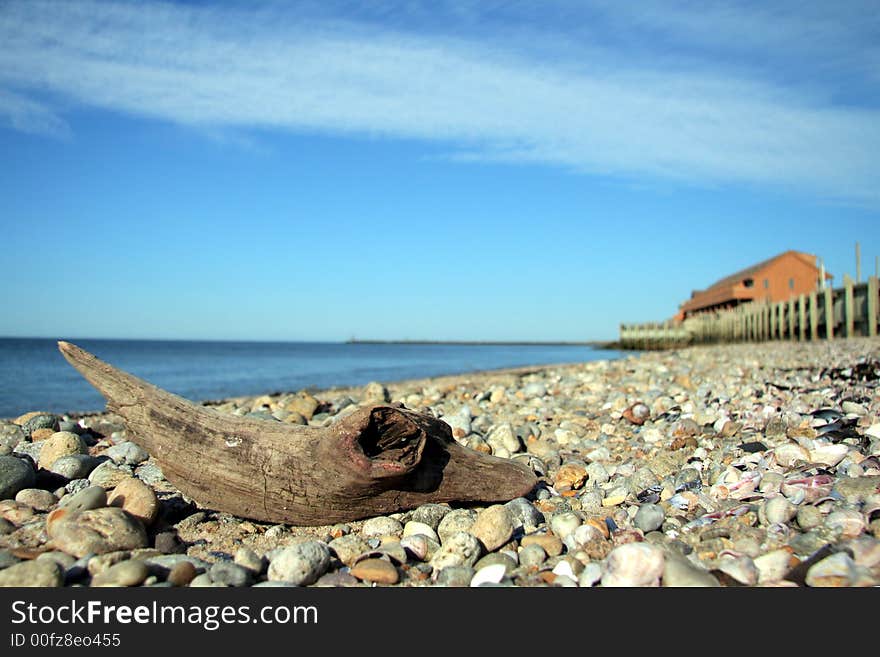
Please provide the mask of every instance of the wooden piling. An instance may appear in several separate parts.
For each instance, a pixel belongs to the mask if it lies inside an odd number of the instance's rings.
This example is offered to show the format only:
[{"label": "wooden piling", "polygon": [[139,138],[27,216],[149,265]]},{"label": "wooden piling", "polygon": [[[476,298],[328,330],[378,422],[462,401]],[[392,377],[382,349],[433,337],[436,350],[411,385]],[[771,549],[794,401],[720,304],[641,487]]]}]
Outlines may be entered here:
[{"label": "wooden piling", "polygon": [[854,296],[853,281],[848,275],[844,275],[844,308],[845,330],[845,336],[849,338],[853,337],[855,333],[854,326]]},{"label": "wooden piling", "polygon": [[829,287],[824,287],[824,304],[826,333],[825,338],[831,341],[834,337],[834,315],[833,290]]},{"label": "wooden piling", "polygon": [[810,339],[814,341],[818,340],[819,333],[818,332],[818,295],[815,290],[810,293],[809,299],[810,317],[809,321],[810,327]]},{"label": "wooden piling", "polygon": [[797,301],[798,308],[799,330],[799,340],[802,342],[806,340],[806,319],[805,296],[804,294],[800,294]]},{"label": "wooden piling", "polygon": [[872,276],[868,278],[867,292],[868,296],[867,301],[867,323],[868,335],[871,337],[876,337],[878,332],[878,294],[880,294],[880,279],[876,276]]}]

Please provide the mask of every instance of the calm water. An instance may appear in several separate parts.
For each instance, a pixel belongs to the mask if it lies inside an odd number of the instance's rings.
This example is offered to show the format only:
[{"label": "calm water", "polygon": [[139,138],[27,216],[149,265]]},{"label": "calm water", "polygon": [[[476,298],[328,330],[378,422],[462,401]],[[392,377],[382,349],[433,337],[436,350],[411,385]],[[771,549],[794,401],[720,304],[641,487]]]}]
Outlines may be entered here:
[{"label": "calm water", "polygon": [[[616,358],[619,352],[580,346],[539,346],[300,343],[98,340],[84,339],[72,341],[110,363],[192,401],[313,388],[362,385],[374,380],[384,382],[481,370],[542,364],[577,362]],[[74,411],[96,411],[104,409],[104,400],[61,356],[53,339],[0,338],[0,417],[12,417],[34,409],[60,413]]]}]

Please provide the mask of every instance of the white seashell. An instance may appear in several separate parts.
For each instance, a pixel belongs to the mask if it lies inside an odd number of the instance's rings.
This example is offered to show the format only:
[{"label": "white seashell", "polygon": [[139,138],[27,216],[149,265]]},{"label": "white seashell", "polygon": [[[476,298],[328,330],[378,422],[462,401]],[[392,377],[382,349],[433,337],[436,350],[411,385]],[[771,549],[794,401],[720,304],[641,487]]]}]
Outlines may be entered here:
[{"label": "white seashell", "polygon": [[566,560],[562,560],[554,567],[552,571],[555,575],[568,577],[576,582],[577,576],[575,575],[570,563]]},{"label": "white seashell", "polygon": [[423,535],[440,543],[439,537],[434,529],[430,525],[416,521],[408,521],[403,529],[403,536],[405,537],[417,535]]},{"label": "white seashell", "polygon": [[786,443],[774,449],[775,458],[777,463],[784,467],[790,467],[798,461],[810,462],[811,457],[809,451],[802,446],[795,443]]},{"label": "white seashell", "polygon": [[880,423],[875,423],[868,428],[864,431],[865,435],[869,436],[873,438],[877,438],[880,439]]},{"label": "white seashell", "polygon": [[665,558],[661,549],[646,543],[629,543],[616,547],[605,559],[605,571],[601,579],[602,587],[658,587],[664,570]]},{"label": "white seashell", "polygon": [[786,523],[790,521],[797,513],[797,507],[783,496],[775,496],[765,500],[762,511],[767,524]]},{"label": "white seashell", "polygon": [[849,451],[848,446],[841,444],[829,444],[827,445],[822,445],[814,449],[810,453],[810,458],[813,463],[819,463],[834,466],[838,464],[845,458]]},{"label": "white seashell", "polygon": [[478,587],[485,583],[494,584],[499,584],[504,577],[506,572],[506,568],[504,564],[494,564],[485,567],[476,572],[472,578],[470,585],[472,587]]},{"label": "white seashell", "polygon": [[416,535],[405,536],[400,542],[401,547],[414,556],[418,560],[422,561],[427,557],[429,547],[427,538],[422,534],[414,534]]},{"label": "white seashell", "polygon": [[874,568],[880,564],[880,540],[866,535],[862,535],[848,542],[845,546],[852,550],[854,562],[858,566],[868,568]]},{"label": "white seashell", "polygon": [[846,552],[838,552],[814,564],[808,571],[806,577],[806,585],[813,587],[846,587],[851,585],[857,575],[855,564]]},{"label": "white seashell", "polygon": [[786,550],[781,549],[777,549],[762,555],[754,559],[754,564],[758,572],[758,582],[762,584],[769,582],[775,582],[783,579],[790,569],[791,553]]},{"label": "white seashell", "polygon": [[604,540],[605,536],[598,528],[590,524],[586,524],[578,527],[564,538],[563,542],[570,551],[575,551],[581,547],[595,540]]},{"label": "white seashell", "polygon": [[860,535],[866,529],[866,523],[864,515],[857,511],[850,509],[843,509],[830,513],[825,520],[825,524],[829,529],[840,530],[840,538],[845,539],[854,538]]},{"label": "white seashell", "polygon": [[752,559],[744,554],[740,556],[728,556],[720,558],[717,564],[716,568],[742,584],[748,586],[753,586],[758,582],[759,572]]}]

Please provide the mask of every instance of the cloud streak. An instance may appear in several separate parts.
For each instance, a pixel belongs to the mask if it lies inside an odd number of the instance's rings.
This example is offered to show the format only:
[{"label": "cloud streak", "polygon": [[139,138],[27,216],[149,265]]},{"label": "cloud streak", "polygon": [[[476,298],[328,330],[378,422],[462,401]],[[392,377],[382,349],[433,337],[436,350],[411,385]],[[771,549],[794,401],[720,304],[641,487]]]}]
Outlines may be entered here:
[{"label": "cloud streak", "polygon": [[[44,134],[63,134],[67,128],[51,99],[212,130],[252,127],[347,135],[383,136],[440,142],[460,159],[536,163],[631,180],[646,176],[698,183],[768,184],[808,194],[873,205],[880,203],[877,154],[880,150],[880,112],[874,107],[840,106],[809,93],[797,93],[749,73],[701,61],[660,67],[643,58],[614,66],[616,50],[606,45],[590,44],[567,50],[564,57],[547,58],[503,40],[503,30],[482,40],[310,16],[289,16],[276,7],[253,13],[233,8],[207,10],[174,6],[76,2],[44,4],[38,1],[3,5],[0,14],[0,112],[15,129]],[[671,20],[657,25],[668,31],[677,25]],[[681,29],[691,34],[696,28],[690,21]]]}]

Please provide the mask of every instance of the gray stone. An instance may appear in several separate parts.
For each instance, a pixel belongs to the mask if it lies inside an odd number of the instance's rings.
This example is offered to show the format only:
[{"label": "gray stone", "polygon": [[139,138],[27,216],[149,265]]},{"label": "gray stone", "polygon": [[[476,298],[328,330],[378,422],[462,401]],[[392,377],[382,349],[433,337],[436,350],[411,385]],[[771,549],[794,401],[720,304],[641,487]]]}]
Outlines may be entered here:
[{"label": "gray stone", "polygon": [[113,587],[122,587],[137,586],[143,583],[149,574],[149,568],[143,561],[135,559],[129,559],[115,564],[94,576],[91,582],[91,587],[100,587],[104,586]]},{"label": "gray stone", "polygon": [[802,505],[797,510],[796,517],[798,526],[804,531],[808,531],[816,528],[823,524],[824,520],[824,515],[817,507],[810,505]]},{"label": "gray stone", "polygon": [[63,488],[55,492],[56,496],[60,497],[68,493],[75,494],[91,486],[91,482],[87,479],[74,479],[68,482]]},{"label": "gray stone", "polygon": [[599,485],[606,483],[610,478],[608,471],[602,463],[593,461],[593,462],[588,464],[586,469],[589,481],[594,484]]},{"label": "gray stone", "polygon": [[0,499],[13,499],[17,493],[23,489],[33,487],[35,480],[35,472],[31,465],[23,459],[18,458],[14,456],[0,456]]},{"label": "gray stone", "polygon": [[439,586],[452,587],[469,587],[472,579],[476,571],[472,567],[462,566],[448,566],[439,571],[436,577],[436,583]]},{"label": "gray stone", "polygon": [[223,584],[215,583],[207,573],[203,573],[194,577],[189,583],[189,587],[193,588],[214,587],[223,587]]},{"label": "gray stone", "polygon": [[107,495],[105,489],[100,486],[89,486],[72,495],[66,496],[59,501],[59,507],[68,509],[71,512],[76,512],[105,507],[107,503]]},{"label": "gray stone", "polygon": [[519,452],[522,448],[522,443],[510,423],[501,423],[490,428],[485,437],[486,442],[496,451],[501,447],[511,453]]},{"label": "gray stone", "polygon": [[315,582],[314,586],[319,587],[353,587],[360,586],[360,582],[352,574],[337,571],[324,574]]},{"label": "gray stone", "polygon": [[47,511],[55,505],[58,500],[56,496],[48,491],[37,488],[27,488],[19,491],[15,497],[16,501],[27,504],[38,511]]},{"label": "gray stone", "polygon": [[128,465],[132,466],[137,465],[149,459],[149,454],[135,443],[129,441],[125,441],[108,448],[105,453],[111,460],[118,464]]},{"label": "gray stone", "polygon": [[0,455],[6,455],[10,454],[18,448],[19,444],[25,442],[26,438],[24,433],[19,426],[11,423],[0,422]]},{"label": "gray stone", "polygon": [[350,534],[334,539],[329,543],[329,547],[336,555],[341,562],[348,566],[353,565],[355,559],[362,554],[370,550],[370,546],[364,539],[357,535]]},{"label": "gray stone", "polygon": [[416,522],[420,522],[430,526],[436,531],[441,521],[451,510],[449,506],[441,504],[423,504],[415,509],[412,513],[411,520]]},{"label": "gray stone", "polygon": [[48,469],[52,473],[57,474],[69,480],[74,480],[87,478],[92,471],[99,465],[100,460],[92,456],[85,454],[74,454],[61,457],[55,460]]},{"label": "gray stone", "polygon": [[661,586],[668,587],[717,587],[721,585],[716,578],[706,570],[698,567],[686,559],[675,554],[667,553],[665,560]]},{"label": "gray stone", "polygon": [[538,526],[545,521],[544,515],[528,500],[524,498],[515,498],[504,505],[507,509],[515,528],[523,528],[525,533],[533,533]]},{"label": "gray stone", "polygon": [[12,565],[20,562],[22,560],[20,558],[13,555],[12,553],[5,549],[0,549],[0,570],[4,569]]},{"label": "gray stone", "polygon": [[142,464],[137,468],[136,473],[137,477],[147,484],[153,486],[167,482],[160,467],[156,464],[152,462],[147,462]]},{"label": "gray stone", "polygon": [[90,552],[101,554],[116,551],[146,547],[148,543],[146,532],[142,524],[122,510],[114,507],[107,507],[74,513],[70,513],[48,525],[47,529],[57,548],[65,552],[80,557]]},{"label": "gray stone", "polygon": [[63,575],[60,565],[50,560],[31,560],[13,564],[0,571],[0,587],[59,587],[63,585]]},{"label": "gray stone", "polygon": [[547,555],[545,551],[540,545],[532,544],[522,548],[519,553],[519,563],[523,566],[534,567],[539,566],[547,559]]},{"label": "gray stone", "polygon": [[635,495],[651,487],[658,485],[660,481],[653,471],[646,467],[642,467],[626,479],[626,485],[629,492]]},{"label": "gray stone", "polygon": [[556,536],[563,539],[579,527],[582,523],[581,517],[575,512],[568,511],[554,514],[550,519],[549,524],[551,529]]},{"label": "gray stone", "polygon": [[700,472],[694,468],[682,468],[675,477],[674,483],[676,490],[695,490],[700,486],[701,478]]},{"label": "gray stone", "polygon": [[403,526],[399,520],[385,516],[379,516],[368,520],[364,523],[360,534],[365,537],[397,536],[401,536],[403,531]]},{"label": "gray stone", "polygon": [[514,531],[514,524],[506,507],[502,505],[493,505],[479,512],[469,532],[482,543],[486,551],[491,552],[498,549],[510,540]]},{"label": "gray stone", "polygon": [[314,583],[322,575],[327,571],[330,561],[330,550],[325,543],[317,541],[307,541],[297,545],[283,549],[273,557],[269,565],[268,574],[268,579],[275,581],[285,581],[297,585],[306,585]]},{"label": "gray stone", "polygon": [[248,569],[235,563],[221,561],[213,564],[209,570],[209,574],[213,582],[233,587],[241,587],[249,585],[253,580],[252,572]]},{"label": "gray stone", "polygon": [[35,464],[39,462],[40,455],[45,441],[39,441],[37,442],[20,442],[13,452],[17,454],[28,456]]},{"label": "gray stone", "polygon": [[111,460],[107,460],[96,466],[89,475],[88,479],[93,485],[97,485],[107,489],[115,488],[119,482],[128,477],[132,476],[132,471],[130,467],[117,465]]},{"label": "gray stone", "polygon": [[503,565],[505,569],[505,574],[510,574],[518,565],[515,559],[505,553],[494,553],[488,554],[477,561],[474,566],[474,570],[478,571],[488,566],[497,565]]},{"label": "gray stone", "polygon": [[47,559],[56,563],[65,571],[72,567],[78,561],[72,556],[63,552],[52,550],[54,551],[45,552],[37,556],[37,559]]},{"label": "gray stone", "polygon": [[258,575],[266,568],[267,560],[248,547],[242,545],[236,552],[234,556],[234,563],[247,569]]},{"label": "gray stone", "polygon": [[211,567],[210,563],[196,557],[184,554],[164,554],[144,559],[144,562],[151,566],[155,566],[161,571],[165,570],[169,571],[182,562],[187,562],[191,564],[197,572],[202,573],[206,571]]},{"label": "gray stone", "polygon": [[640,506],[633,520],[634,526],[646,533],[660,529],[665,519],[665,510],[660,506],[655,504],[647,503]]},{"label": "gray stone", "polygon": [[75,433],[81,436],[86,430],[78,424],[80,423],[73,420],[61,420],[58,424],[58,431],[61,431]]},{"label": "gray stone", "polygon": [[446,514],[440,522],[437,528],[437,533],[440,538],[441,543],[445,543],[449,537],[459,532],[470,530],[476,518],[476,513],[469,509],[455,509]]},{"label": "gray stone", "polygon": [[30,418],[22,425],[22,429],[26,436],[30,437],[33,432],[39,429],[51,429],[57,432],[61,419],[58,415],[43,413]]},{"label": "gray stone", "polygon": [[15,526],[10,522],[4,518],[0,518],[0,536],[7,535],[15,531]]},{"label": "gray stone", "polygon": [[435,571],[442,570],[450,566],[463,566],[473,567],[482,554],[482,547],[480,541],[474,536],[467,532],[459,531],[446,538],[443,542],[440,549],[433,556],[430,563]]}]

